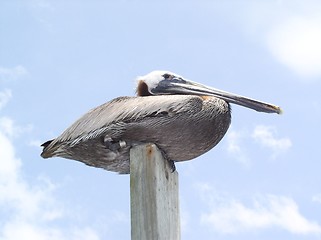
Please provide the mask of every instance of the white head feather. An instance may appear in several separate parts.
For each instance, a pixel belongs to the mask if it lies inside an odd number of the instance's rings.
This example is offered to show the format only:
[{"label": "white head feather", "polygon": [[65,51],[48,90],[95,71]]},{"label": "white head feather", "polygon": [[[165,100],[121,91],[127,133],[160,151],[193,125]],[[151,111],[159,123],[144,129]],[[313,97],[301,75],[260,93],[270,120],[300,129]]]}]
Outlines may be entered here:
[{"label": "white head feather", "polygon": [[151,93],[151,89],[156,88],[160,81],[164,80],[164,74],[168,74],[177,77],[182,77],[174,73],[169,71],[159,70],[155,70],[143,76],[141,76],[137,77],[137,82],[142,81],[144,81],[148,87],[148,89]]}]

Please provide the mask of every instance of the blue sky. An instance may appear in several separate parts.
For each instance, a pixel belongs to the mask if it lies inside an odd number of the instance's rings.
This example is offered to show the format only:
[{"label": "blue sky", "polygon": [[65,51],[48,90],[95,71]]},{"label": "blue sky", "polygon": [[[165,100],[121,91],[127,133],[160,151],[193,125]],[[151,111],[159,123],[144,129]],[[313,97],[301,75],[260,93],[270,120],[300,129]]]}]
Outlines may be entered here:
[{"label": "blue sky", "polygon": [[170,70],[187,78],[210,86],[280,105],[285,113],[281,115],[260,113],[233,105],[232,124],[227,134],[217,147],[195,160],[176,164],[180,177],[180,195],[182,239],[321,239],[321,150],[319,141],[321,116],[321,4],[317,1],[119,1],[11,1],[3,0],[0,4],[0,233],[0,239],[8,240],[27,239],[51,240],[62,239],[130,239],[129,190],[129,177],[86,166],[79,162],[58,158],[44,160],[39,156],[42,142],[57,136],[74,121],[90,109],[118,96],[134,95],[135,78],[154,70]]}]

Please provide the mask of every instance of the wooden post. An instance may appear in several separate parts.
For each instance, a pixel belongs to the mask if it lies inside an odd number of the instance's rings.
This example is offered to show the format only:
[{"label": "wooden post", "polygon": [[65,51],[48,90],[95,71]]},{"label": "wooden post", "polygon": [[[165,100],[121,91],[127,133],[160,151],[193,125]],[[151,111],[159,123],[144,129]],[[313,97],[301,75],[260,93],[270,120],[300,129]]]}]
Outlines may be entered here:
[{"label": "wooden post", "polygon": [[171,172],[170,164],[165,160],[157,147],[153,144],[144,144],[132,148],[130,152],[130,187],[131,209],[131,240],[180,240],[179,198],[178,197],[178,172]]}]

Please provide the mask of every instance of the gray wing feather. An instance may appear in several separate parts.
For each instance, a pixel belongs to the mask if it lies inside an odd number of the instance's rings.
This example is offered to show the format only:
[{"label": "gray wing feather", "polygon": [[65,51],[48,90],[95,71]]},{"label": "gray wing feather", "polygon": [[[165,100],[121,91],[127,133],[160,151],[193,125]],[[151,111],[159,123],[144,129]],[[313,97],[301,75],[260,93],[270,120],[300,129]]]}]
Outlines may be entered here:
[{"label": "gray wing feather", "polygon": [[[105,133],[115,123],[120,130],[126,123],[136,121],[147,116],[155,115],[165,112],[172,114],[176,114],[182,112],[190,111],[192,103],[194,108],[201,110],[202,106],[202,101],[200,97],[188,95],[167,95],[165,96],[132,97],[120,97],[115,99],[89,111],[62,133],[62,135],[55,139],[53,143],[62,142],[69,142],[69,144],[74,145],[81,141],[97,137]],[[196,100],[199,104],[195,105]]]}]

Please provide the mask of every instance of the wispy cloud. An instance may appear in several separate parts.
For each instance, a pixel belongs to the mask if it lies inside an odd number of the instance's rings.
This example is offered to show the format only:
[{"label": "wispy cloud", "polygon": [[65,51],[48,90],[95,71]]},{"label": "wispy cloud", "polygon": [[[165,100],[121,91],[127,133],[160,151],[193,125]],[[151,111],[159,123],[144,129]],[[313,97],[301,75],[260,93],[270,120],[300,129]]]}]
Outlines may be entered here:
[{"label": "wispy cloud", "polygon": [[12,93],[10,89],[6,89],[0,92],[0,110],[4,107],[5,107],[8,102],[11,98],[12,97]]},{"label": "wispy cloud", "polygon": [[8,81],[15,80],[21,77],[27,76],[29,74],[26,68],[20,65],[17,66],[12,68],[8,68],[0,66],[0,81]]},{"label": "wispy cloud", "polygon": [[4,133],[10,137],[11,138],[16,137],[24,133],[32,131],[33,127],[31,124],[29,124],[25,126],[17,126],[11,118],[7,117],[0,117],[0,127]]},{"label": "wispy cloud", "polygon": [[270,158],[276,158],[278,155],[287,151],[291,148],[292,142],[290,138],[286,137],[279,137],[278,135],[277,128],[273,126],[259,125],[256,125],[253,130],[238,130],[232,129],[227,133],[226,140],[226,147],[227,151],[236,161],[240,162],[243,166],[247,167],[251,167],[251,159],[250,155],[253,150],[248,150],[250,144],[254,146],[258,144],[270,150]]},{"label": "wispy cloud", "polygon": [[210,227],[216,232],[223,234],[235,234],[243,232],[248,232],[274,228],[279,228],[287,231],[293,234],[321,234],[321,226],[316,222],[309,220],[302,215],[296,202],[290,197],[274,195],[260,195],[253,198],[251,204],[246,204],[239,200],[216,193],[210,189],[200,190],[209,207],[209,212],[201,214],[201,223]]},{"label": "wispy cloud", "polygon": [[30,140],[28,143],[29,147],[30,146],[36,147],[40,149],[42,147],[40,147],[42,143],[42,141],[37,139],[32,139],[34,140]]},{"label": "wispy cloud", "polygon": [[292,145],[292,143],[290,139],[286,137],[277,137],[277,132],[276,128],[272,126],[271,126],[260,125],[256,126],[252,134],[252,138],[258,142],[263,146],[269,148],[273,151],[273,153],[272,157],[274,157],[281,152],[284,152],[288,150]]},{"label": "wispy cloud", "polygon": [[270,30],[267,35],[267,43],[270,50],[278,61],[300,75],[310,77],[321,76],[321,44],[320,46],[321,38],[321,17],[312,17],[308,15],[301,15],[288,18]]},{"label": "wispy cloud", "polygon": [[1,239],[6,240],[34,239],[35,240],[96,240],[100,239],[92,229],[86,227],[81,229],[71,229],[69,235],[67,236],[62,232],[54,228],[44,228],[37,226],[31,224],[27,222],[12,222],[4,227],[3,235]]},{"label": "wispy cloud", "polygon": [[241,147],[241,143],[247,136],[245,132],[243,131],[230,130],[227,135],[226,137],[227,141],[227,151],[234,156],[235,156],[236,160],[238,161],[245,166],[249,166],[250,162],[250,160],[246,153],[246,151],[245,149]]},{"label": "wispy cloud", "polygon": [[321,5],[321,1],[298,1],[284,0],[282,1],[253,1],[249,4],[245,5],[244,9],[240,11],[242,16],[241,21],[237,17],[238,23],[249,36],[251,41],[260,42],[271,54],[277,62],[286,67],[292,72],[301,76],[303,80],[320,79],[321,73],[321,48],[319,43],[321,40],[321,16],[320,18]]},{"label": "wispy cloud", "polygon": [[81,239],[97,240],[99,237],[96,231],[92,228],[88,226],[70,226],[67,228],[62,228],[56,227],[55,223],[68,215],[70,210],[67,212],[63,204],[55,200],[54,193],[56,186],[49,179],[43,178],[39,178],[36,182],[31,185],[23,178],[21,172],[22,162],[16,155],[12,137],[17,135],[16,128],[19,132],[20,127],[14,125],[14,122],[9,118],[2,117],[0,120],[0,144],[1,148],[0,155],[1,162],[0,167],[0,208],[2,219],[0,230],[0,239],[6,240],[29,239],[54,240]]},{"label": "wispy cloud", "polygon": [[318,194],[317,194],[312,197],[312,201],[314,202],[321,203],[321,193],[320,193]]}]

